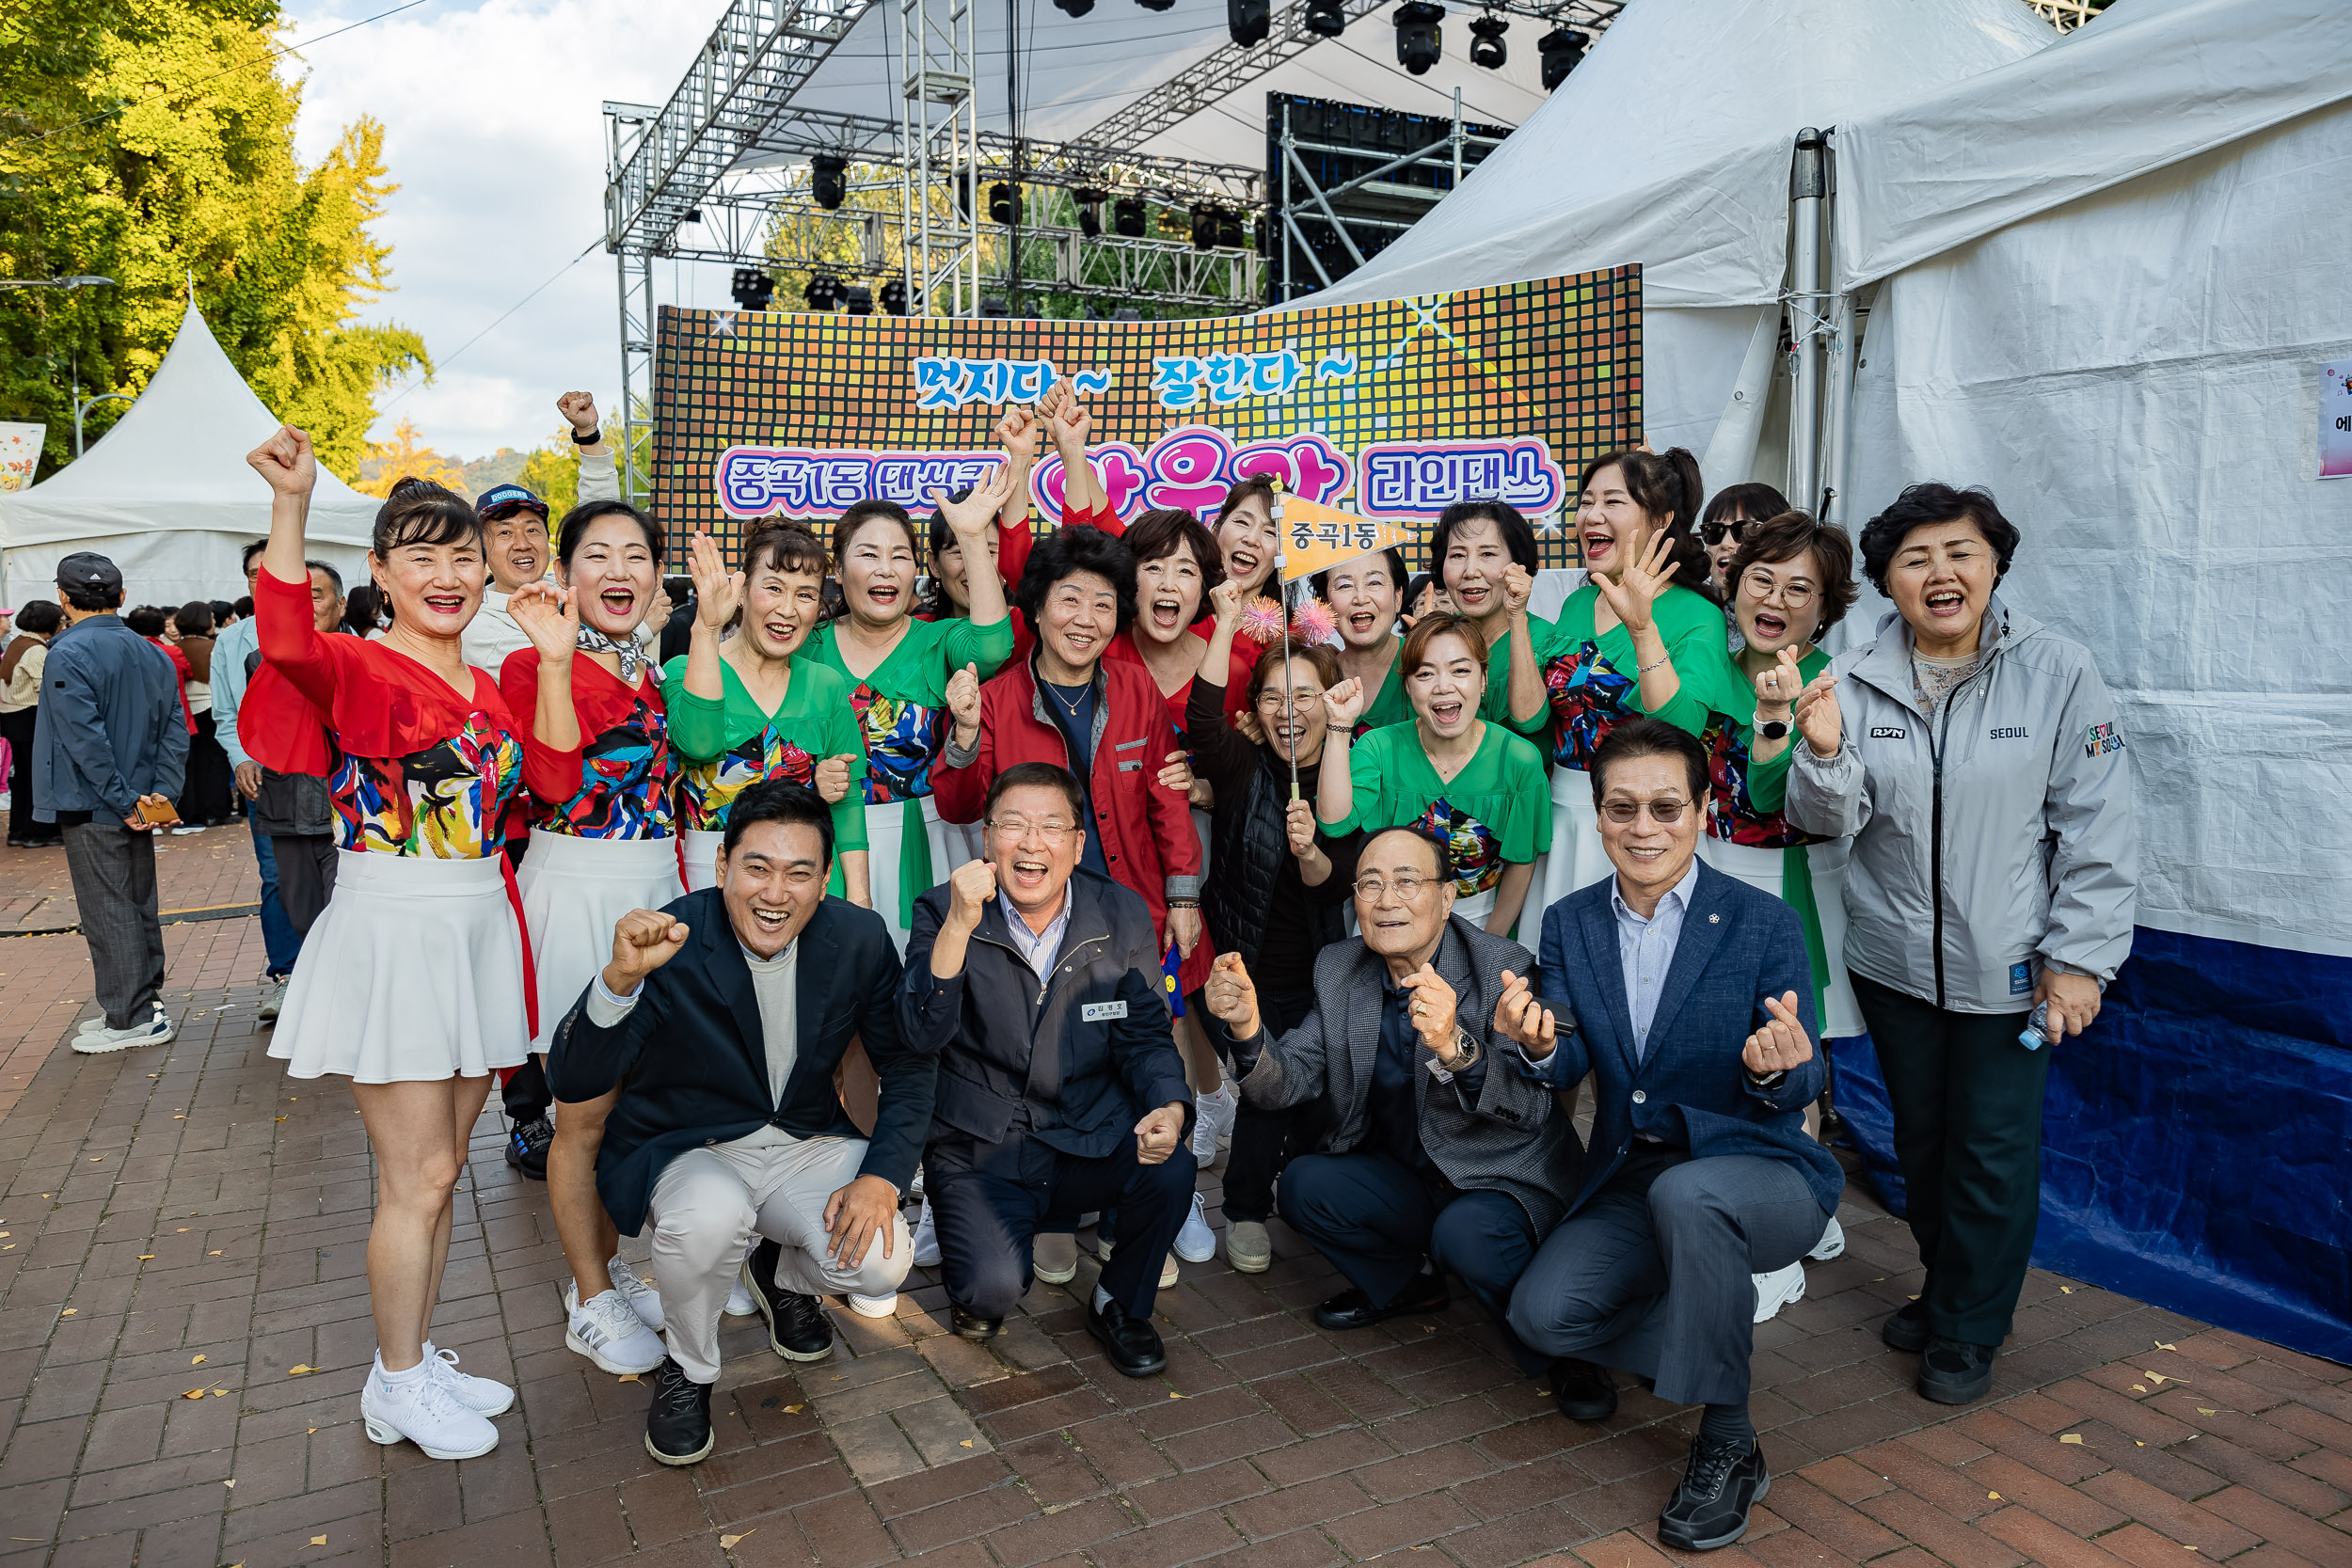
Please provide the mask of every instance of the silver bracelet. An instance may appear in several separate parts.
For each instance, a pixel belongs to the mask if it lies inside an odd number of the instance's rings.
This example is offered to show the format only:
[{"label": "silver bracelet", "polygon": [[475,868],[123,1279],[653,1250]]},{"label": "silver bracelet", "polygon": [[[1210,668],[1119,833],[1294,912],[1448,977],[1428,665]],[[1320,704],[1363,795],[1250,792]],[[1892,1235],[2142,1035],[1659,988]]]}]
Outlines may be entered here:
[{"label": "silver bracelet", "polygon": [[1638,665],[1637,670],[1637,674],[1644,674],[1665,666],[1671,662],[1671,654],[1665,654],[1658,660],[1646,665]]}]

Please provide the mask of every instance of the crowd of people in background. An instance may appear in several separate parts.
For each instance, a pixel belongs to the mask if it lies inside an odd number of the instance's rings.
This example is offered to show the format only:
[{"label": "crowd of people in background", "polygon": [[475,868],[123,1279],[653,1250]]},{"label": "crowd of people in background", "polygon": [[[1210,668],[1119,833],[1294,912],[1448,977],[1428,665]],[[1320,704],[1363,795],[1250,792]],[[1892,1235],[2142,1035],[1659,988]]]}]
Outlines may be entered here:
[{"label": "crowd of people in background", "polygon": [[[1086,1323],[1121,1373],[1164,1368],[1152,1300],[1218,1247],[1196,1175],[1221,1158],[1227,1259],[1246,1274],[1271,1266],[1277,1214],[1347,1280],[1314,1316],[1336,1333],[1443,1307],[1456,1280],[1570,1420],[1606,1419],[1625,1371],[1702,1416],[1660,1538],[1688,1551],[1737,1541],[1769,1480],[1747,1408],[1751,1327],[1804,1293],[1804,1259],[1836,1256],[1842,1168],[1820,1141],[1834,1039],[1869,1035],[1885,1079],[1926,1284],[1881,1330],[1931,1400],[1981,1398],[2019,1295],[2035,1224],[2046,1049],[2089,1027],[2130,941],[2137,857],[2117,710],[2084,648],[2001,600],[2023,536],[1985,491],[1918,483],[1851,538],[1753,483],[1708,494],[1690,452],[1610,451],[1574,476],[1581,582],[1539,615],[1537,531],[1501,499],[1464,500],[1436,519],[1421,569],[1388,548],[1285,586],[1275,485],[1246,478],[1212,511],[1117,515],[1089,459],[1089,413],[1065,383],[996,424],[1002,465],[918,515],[872,499],[818,530],[783,518],[681,540],[623,498],[593,398],[560,401],[580,453],[580,503],[561,518],[519,484],[468,498],[404,478],[379,511],[364,585],[305,554],[310,445],[286,429],[250,457],[274,495],[271,536],[245,552],[247,598],[125,613],[113,563],[77,555],[0,657],[0,732],[17,752],[10,843],[65,841],[105,1008],[77,1050],[167,1041],[151,832],[246,822],[261,874],[269,1051],[297,1078],[348,1077],[375,1154],[379,1196],[367,1268],[380,1351],[360,1400],[370,1436],[447,1459],[488,1452],[513,1389],[463,1372],[429,1338],[467,1139],[497,1080],[514,1167],[546,1183],[564,1257],[565,1344],[611,1373],[653,1375],[646,1448],[667,1465],[706,1456],[722,1316],[756,1313],[787,1360],[831,1353],[824,1298],[886,1316],[911,1266],[938,1268],[957,1334],[986,1340],[1035,1282],[1073,1282],[1087,1231],[1100,1264]],[[1821,644],[1860,600],[1855,562],[1893,610],[1841,658]],[[1066,475],[1059,525],[1034,529],[1029,475],[1050,441]],[[620,1237],[651,1231],[652,1279],[621,1255]]]}]

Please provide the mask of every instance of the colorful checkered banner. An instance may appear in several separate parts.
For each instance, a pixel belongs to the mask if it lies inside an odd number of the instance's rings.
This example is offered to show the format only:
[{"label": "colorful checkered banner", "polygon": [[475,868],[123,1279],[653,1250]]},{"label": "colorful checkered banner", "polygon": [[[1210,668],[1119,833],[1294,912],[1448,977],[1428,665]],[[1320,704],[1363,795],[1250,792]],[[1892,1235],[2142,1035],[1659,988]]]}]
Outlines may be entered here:
[{"label": "colorful checkered banner", "polygon": [[[1210,512],[1237,479],[1269,473],[1301,501],[1419,531],[1451,503],[1499,497],[1534,518],[1562,512],[1583,460],[1640,439],[1639,269],[1629,267],[1442,295],[1266,315],[1156,322],[954,320],[663,309],[657,353],[657,502],[666,522],[731,536],[748,520],[780,515],[821,522],[866,497],[926,511],[932,492],[979,481],[1000,459],[990,431],[1006,404],[1035,404],[1065,380],[1091,411],[1090,462],[1122,518],[1165,506]],[[1037,509],[1050,522],[1061,517],[1064,476],[1050,449],[1030,479]]]}]

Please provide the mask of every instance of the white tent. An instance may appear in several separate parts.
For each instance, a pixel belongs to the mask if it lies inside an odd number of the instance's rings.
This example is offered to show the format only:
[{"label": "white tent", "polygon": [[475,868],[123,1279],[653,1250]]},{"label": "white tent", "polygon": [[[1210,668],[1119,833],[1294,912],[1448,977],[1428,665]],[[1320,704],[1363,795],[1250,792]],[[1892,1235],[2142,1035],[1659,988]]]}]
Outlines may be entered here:
[{"label": "white tent", "polygon": [[[52,594],[57,561],[86,549],[110,557],[123,573],[127,603],[181,604],[194,598],[237,598],[244,591],[237,560],[243,546],[268,533],[270,492],[244,457],[280,423],[239,375],[192,303],[167,355],[130,410],[87,454],[47,481],[19,493],[0,496],[0,593],[21,599]],[[378,502],[322,469],[308,522],[312,556],[337,566],[347,585],[366,581],[364,560]]]},{"label": "white tent", "polygon": [[[1633,262],[1644,265],[1644,430],[1652,446],[1685,445],[1706,455],[1710,486],[1756,476],[1780,483],[1783,472],[1756,459],[1788,256],[1789,165],[1795,132],[1916,97],[2036,52],[2058,35],[2019,0],[1643,0],[1628,7],[1553,96],[1424,220],[1356,273],[1289,309],[1449,292]],[[1737,389],[1743,419],[1725,420]],[[1722,420],[1724,441],[1708,451]]]},{"label": "white tent", "polygon": [[2122,705],[2138,783],[2144,849],[2138,919],[2160,929],[2309,953],[2352,957],[2352,811],[2342,782],[2352,769],[2352,642],[2344,560],[2352,532],[2352,483],[2317,481],[2319,363],[2352,358],[2352,8],[2340,0],[2124,0],[2104,17],[2036,56],[1839,129],[1836,245],[1843,287],[1881,283],[1855,389],[1851,515],[1867,518],[1910,480],[1986,484],[2026,534],[2007,596],[2090,645]]}]

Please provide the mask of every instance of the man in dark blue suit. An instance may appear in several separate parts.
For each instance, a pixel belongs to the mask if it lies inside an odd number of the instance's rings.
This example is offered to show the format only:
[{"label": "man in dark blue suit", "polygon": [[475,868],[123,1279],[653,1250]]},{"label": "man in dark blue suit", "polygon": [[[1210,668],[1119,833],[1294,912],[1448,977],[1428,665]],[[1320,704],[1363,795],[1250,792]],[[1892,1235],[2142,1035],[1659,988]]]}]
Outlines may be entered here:
[{"label": "man in dark blue suit", "polygon": [[[1533,987],[1512,975],[1495,1019],[1537,1075],[1565,1089],[1592,1072],[1597,1083],[1592,1136],[1580,1190],[1514,1291],[1509,1323],[1525,1344],[1554,1356],[1555,1399],[1571,1418],[1600,1421],[1615,1410],[1613,1364],[1652,1378],[1661,1400],[1706,1406],[1683,1480],[1660,1518],[1661,1541],[1681,1550],[1708,1550],[1738,1541],[1770,1480],[1748,1412],[1756,1275],[1788,1266],[1820,1241],[1844,1183],[1840,1166],[1803,1128],[1803,1109],[1820,1093],[1809,963],[1798,915],[1783,902],[1700,863],[1694,854],[1708,805],[1708,757],[1695,737],[1656,720],[1621,723],[1596,752],[1591,772],[1602,838],[1616,875],[1554,903],[1543,917],[1539,978]],[[1560,1031],[1537,996],[1572,1009],[1576,1027]]]},{"label": "man in dark blue suit", "polygon": [[[622,1086],[604,1126],[596,1176],[598,1193],[620,1231],[636,1234],[649,1217],[668,1353],[656,1373],[645,1447],[661,1464],[692,1465],[711,1451],[708,1397],[719,1371],[717,1325],[739,1269],[766,1319],[776,1354],[803,1362],[829,1355],[833,1335],[816,1298],[821,1294],[892,1295],[909,1272],[913,1247],[897,1205],[916,1166],[934,1100],[934,1061],[902,1047],[895,1000],[901,968],[881,916],[824,894],[834,844],[831,808],[811,790],[774,780],[749,786],[731,806],[716,888],[691,893],[658,911],[633,911],[616,924],[612,958],[556,1028],[547,1068],[558,1101],[590,1101]],[[851,1038],[860,1038],[881,1083],[870,1139],[847,1116],[834,1080]]]}]

